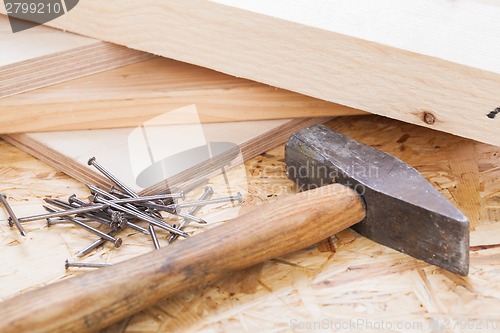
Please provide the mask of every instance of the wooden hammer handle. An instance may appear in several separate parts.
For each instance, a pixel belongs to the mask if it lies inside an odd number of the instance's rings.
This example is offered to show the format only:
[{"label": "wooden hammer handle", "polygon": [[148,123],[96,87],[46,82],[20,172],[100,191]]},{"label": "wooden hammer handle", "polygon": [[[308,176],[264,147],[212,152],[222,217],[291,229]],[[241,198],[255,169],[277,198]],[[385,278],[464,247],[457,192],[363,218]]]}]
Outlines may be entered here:
[{"label": "wooden hammer handle", "polygon": [[21,295],[0,303],[0,332],[74,332],[95,331],[112,324],[182,290],[202,284],[226,273],[251,266],[256,264],[314,244],[362,220],[366,214],[362,201],[354,191],[342,185],[334,184],[279,199],[275,202],[258,207],[249,213],[188,239],[124,262],[75,277]]}]

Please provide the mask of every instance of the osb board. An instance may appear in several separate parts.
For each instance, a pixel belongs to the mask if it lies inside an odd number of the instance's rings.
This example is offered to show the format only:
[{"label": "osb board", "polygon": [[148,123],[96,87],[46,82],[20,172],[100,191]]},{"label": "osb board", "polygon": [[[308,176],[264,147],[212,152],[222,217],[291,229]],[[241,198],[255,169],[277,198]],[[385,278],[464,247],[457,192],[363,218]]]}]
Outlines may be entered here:
[{"label": "osb board", "polygon": [[[332,128],[397,156],[414,166],[442,193],[470,217],[473,227],[471,233],[471,269],[468,277],[459,277],[379,245],[348,230],[334,237],[335,252],[318,252],[316,248],[305,249],[268,262],[263,265],[180,294],[151,307],[114,328],[127,332],[190,331],[217,332],[254,331],[329,331],[342,328],[346,331],[363,331],[448,332],[497,331],[500,326],[498,312],[500,304],[500,246],[500,219],[499,148],[380,117],[338,118],[329,124]],[[6,227],[5,212],[0,214],[2,275],[2,296],[12,295],[21,290],[61,279],[68,275],[84,274],[76,270],[64,272],[61,260],[79,250],[90,240],[84,232],[65,227],[47,230],[42,222],[28,226],[29,239],[21,239],[17,232]],[[74,193],[83,197],[87,193],[80,184],[4,142],[0,142],[1,161],[0,166],[0,191],[5,192],[19,215],[40,212],[41,197],[48,195],[64,197]],[[246,162],[248,193],[243,204],[244,210],[293,192],[292,183],[285,178],[282,146]],[[119,249],[102,248],[86,260],[116,262],[151,249],[150,241],[131,233],[129,237],[123,236],[125,244]],[[25,269],[33,260],[44,260],[45,269]],[[214,186],[222,186],[222,179],[215,179]],[[225,214],[222,209],[211,213]]]}]

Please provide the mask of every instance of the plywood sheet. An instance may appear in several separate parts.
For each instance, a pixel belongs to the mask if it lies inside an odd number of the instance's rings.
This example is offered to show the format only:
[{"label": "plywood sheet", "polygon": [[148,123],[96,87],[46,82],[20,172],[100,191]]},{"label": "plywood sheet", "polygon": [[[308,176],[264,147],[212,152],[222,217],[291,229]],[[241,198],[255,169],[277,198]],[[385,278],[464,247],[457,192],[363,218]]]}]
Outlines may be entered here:
[{"label": "plywood sheet", "polygon": [[3,138],[80,181],[108,187],[111,183],[103,175],[87,165],[89,158],[94,157],[127,185],[137,192],[148,193],[164,191],[173,186],[195,182],[214,172],[220,173],[222,169],[241,165],[245,161],[285,141],[292,132],[312,124],[324,122],[326,118],[297,119],[226,123],[166,125],[171,115],[175,119],[175,112],[188,113],[196,117],[196,106],[180,109],[152,119],[140,126],[133,128],[98,130],[53,132],[5,135]]},{"label": "plywood sheet", "polygon": [[40,26],[18,33],[12,33],[7,16],[0,15],[0,98],[80,77],[144,60],[152,57],[152,55],[93,39],[47,27]]}]

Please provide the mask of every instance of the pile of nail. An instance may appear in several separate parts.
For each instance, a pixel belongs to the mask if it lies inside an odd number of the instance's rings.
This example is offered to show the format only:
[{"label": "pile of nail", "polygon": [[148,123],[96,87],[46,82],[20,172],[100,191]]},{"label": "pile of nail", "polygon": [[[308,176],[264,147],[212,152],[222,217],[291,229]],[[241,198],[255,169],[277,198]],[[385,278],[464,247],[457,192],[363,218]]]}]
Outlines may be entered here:
[{"label": "pile of nail", "polygon": [[[128,228],[151,236],[155,250],[160,248],[156,230],[161,229],[169,233],[168,244],[172,243],[179,237],[190,237],[183,229],[191,222],[202,224],[207,223],[202,219],[195,216],[199,209],[205,205],[229,202],[238,203],[242,201],[242,194],[222,198],[210,199],[214,191],[211,187],[207,186],[198,201],[178,202],[185,199],[184,192],[173,193],[169,192],[146,196],[140,196],[132,190],[97,162],[95,158],[91,158],[88,164],[93,166],[115,184],[107,191],[93,185],[87,184],[91,195],[87,201],[82,200],[73,195],[69,197],[67,201],[49,198],[44,199],[47,204],[42,207],[49,213],[18,218],[9,205],[4,195],[0,193],[0,198],[9,215],[9,223],[11,227],[16,226],[22,235],[26,236],[22,223],[39,220],[46,220],[48,226],[65,223],[72,223],[100,238],[77,253],[75,257],[82,257],[107,242],[113,243],[115,247],[121,247],[122,239],[118,237],[120,232]],[[110,264],[105,263],[76,262],[66,261],[66,268],[73,267],[102,267]],[[165,217],[176,215],[181,220],[178,225],[172,225],[166,222]],[[89,225],[89,222],[98,222],[107,232],[102,231]],[[148,224],[147,229],[140,225],[143,221]],[[190,208],[189,212],[183,212],[182,208]]]}]

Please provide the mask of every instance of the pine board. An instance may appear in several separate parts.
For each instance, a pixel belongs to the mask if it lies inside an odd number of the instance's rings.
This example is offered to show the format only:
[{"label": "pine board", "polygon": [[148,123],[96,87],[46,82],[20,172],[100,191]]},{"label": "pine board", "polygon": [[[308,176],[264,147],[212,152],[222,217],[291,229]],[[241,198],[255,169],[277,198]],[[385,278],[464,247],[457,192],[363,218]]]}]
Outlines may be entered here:
[{"label": "pine board", "polygon": [[498,94],[500,90],[500,45],[499,26],[500,6],[493,1],[475,1],[420,0],[411,2],[394,0],[369,1],[318,0],[312,5],[306,0],[285,1],[243,0],[149,0],[145,2],[135,2],[87,0],[82,2],[69,13],[49,23],[53,26],[148,52],[191,63],[351,107],[489,143],[499,145],[499,118],[491,119],[485,116],[500,105]]},{"label": "pine board", "polygon": [[[199,112],[195,120],[204,123],[318,117],[363,114],[364,112],[262,84],[252,81],[234,77],[219,72],[173,60],[160,57],[43,88],[37,90],[0,99],[0,134],[12,133],[130,127],[138,126],[147,120],[176,109],[194,104]],[[179,113],[177,119],[169,118],[170,123],[188,123],[194,120]],[[25,121],[29,119],[37,121]]]},{"label": "pine board", "polygon": [[[349,230],[338,234],[333,240],[337,252],[319,252],[314,248],[304,249],[165,300],[124,322],[120,332],[198,332],[202,331],[235,332],[319,331],[298,326],[320,322],[340,328],[361,323],[355,331],[370,331],[366,324],[391,325],[393,331],[415,332],[448,331],[449,325],[460,327],[466,322],[475,328],[463,332],[482,330],[492,332],[498,331],[498,308],[500,304],[500,289],[498,282],[500,262],[500,219],[499,148],[381,117],[339,117],[327,125],[345,134],[397,156],[418,169],[437,189],[470,217],[477,216],[471,233],[471,270],[468,277],[459,277],[376,244]],[[64,270],[63,261],[94,240],[93,236],[73,227],[46,228],[44,221],[31,223],[26,228],[30,238],[23,238],[13,229],[7,228],[5,212],[0,210],[1,258],[2,298],[71,276],[85,274],[85,270]],[[42,198],[48,195],[63,198],[75,193],[82,198],[88,193],[82,184],[5,142],[0,140],[0,192],[5,192],[19,216],[42,212]],[[247,174],[239,174],[248,186],[242,210],[258,208],[261,203],[295,192],[292,183],[285,177],[283,161],[283,145],[254,158],[246,163]],[[118,262],[152,250],[152,241],[132,232],[124,240],[123,246],[117,249],[107,246],[95,252],[86,261]],[[216,208],[202,213],[205,218],[216,214],[222,218],[232,210]],[[224,180],[219,177],[210,181],[216,190],[224,187]],[[203,188],[189,195],[195,198]],[[189,232],[199,232],[202,228],[191,228]],[[160,242],[166,242],[165,236],[161,235]],[[398,330],[396,325],[408,325]]]},{"label": "pine board", "polygon": [[39,26],[25,31],[13,34],[6,16],[0,14],[0,98],[36,89],[42,87],[133,63],[151,58],[152,55],[120,46],[43,26]]}]

